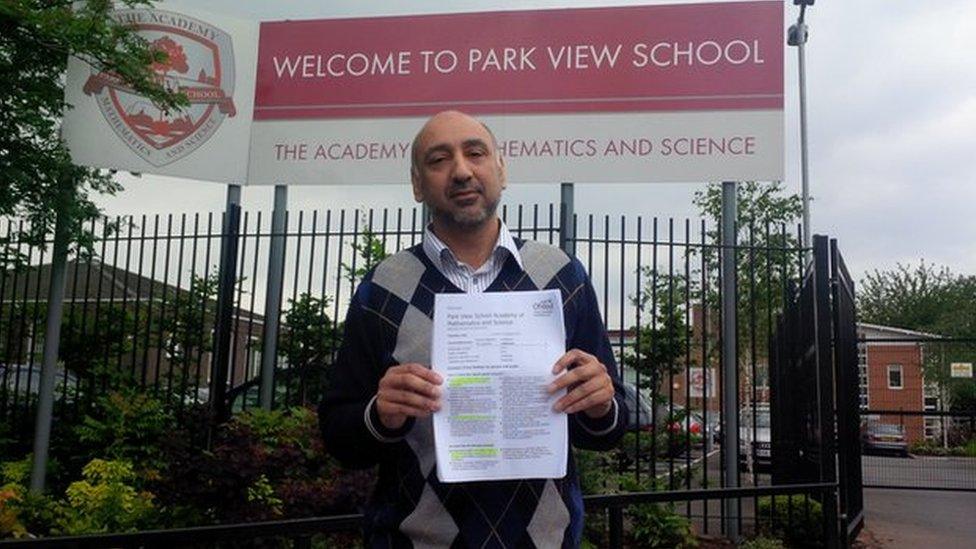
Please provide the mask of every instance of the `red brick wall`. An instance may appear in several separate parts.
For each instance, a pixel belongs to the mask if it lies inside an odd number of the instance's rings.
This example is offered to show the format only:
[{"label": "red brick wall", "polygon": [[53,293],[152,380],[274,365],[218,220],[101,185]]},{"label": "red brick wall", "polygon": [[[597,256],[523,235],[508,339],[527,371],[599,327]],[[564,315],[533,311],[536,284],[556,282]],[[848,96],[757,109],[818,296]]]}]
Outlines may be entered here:
[{"label": "red brick wall", "polygon": [[[876,410],[923,411],[923,383],[921,371],[921,357],[920,346],[913,344],[868,345],[868,381],[869,409]],[[885,423],[901,424],[905,426],[906,438],[910,444],[924,439],[924,424],[922,416],[883,416],[879,420]],[[900,364],[902,368],[902,389],[888,389],[888,365]]]}]

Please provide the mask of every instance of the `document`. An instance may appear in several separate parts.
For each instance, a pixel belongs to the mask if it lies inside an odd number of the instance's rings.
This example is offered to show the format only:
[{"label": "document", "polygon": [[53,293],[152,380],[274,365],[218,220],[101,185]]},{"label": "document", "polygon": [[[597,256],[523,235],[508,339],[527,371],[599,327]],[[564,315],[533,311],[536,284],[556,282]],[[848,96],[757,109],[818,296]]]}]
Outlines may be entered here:
[{"label": "document", "polygon": [[469,294],[437,294],[435,300],[431,367],[444,378],[441,410],[432,416],[438,477],[442,482],[452,482],[536,478],[560,478],[566,475],[568,437],[567,414],[553,412],[552,406],[566,391],[549,396],[545,387],[555,379],[551,368],[565,352],[565,335],[561,296],[558,290]]}]

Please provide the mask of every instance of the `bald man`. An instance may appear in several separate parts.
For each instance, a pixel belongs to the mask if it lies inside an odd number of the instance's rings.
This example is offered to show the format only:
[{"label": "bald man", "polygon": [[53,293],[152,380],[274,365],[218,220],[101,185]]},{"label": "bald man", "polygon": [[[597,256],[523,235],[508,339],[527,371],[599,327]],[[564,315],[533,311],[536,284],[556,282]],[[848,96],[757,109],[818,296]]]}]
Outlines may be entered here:
[{"label": "bald man", "polygon": [[366,516],[365,534],[368,547],[577,547],[581,541],[583,522],[582,496],[571,452],[565,478],[441,484],[436,475],[431,415],[441,409],[441,377],[429,368],[434,295],[440,293],[529,291],[554,288],[562,292],[567,352],[551,367],[554,375],[568,370],[545,387],[551,393],[567,390],[555,405],[556,411],[569,414],[570,443],[578,448],[609,449],[624,434],[627,415],[620,381],[592,286],[581,264],[556,247],[514,238],[496,213],[506,182],[506,167],[490,128],[464,113],[448,110],[430,118],[415,137],[410,155],[413,198],[429,207],[432,222],[425,229],[423,243],[386,258],[364,277],[348,309],[342,346],[331,374],[330,389],[320,405],[320,420],[326,447],[344,466],[362,468],[379,464],[379,479]]}]

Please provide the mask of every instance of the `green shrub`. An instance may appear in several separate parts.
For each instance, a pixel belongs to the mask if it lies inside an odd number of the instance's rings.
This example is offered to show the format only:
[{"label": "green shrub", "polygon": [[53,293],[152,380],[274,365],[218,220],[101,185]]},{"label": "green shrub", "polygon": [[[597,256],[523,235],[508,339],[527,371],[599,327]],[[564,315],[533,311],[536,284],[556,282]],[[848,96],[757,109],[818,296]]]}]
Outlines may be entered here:
[{"label": "green shrub", "polygon": [[32,455],[27,455],[24,459],[0,464],[0,539],[7,537],[18,538],[47,533],[55,519],[55,504],[48,496],[29,493],[28,487],[32,464]]},{"label": "green shrub", "polygon": [[277,519],[283,517],[295,518],[357,512],[365,503],[372,488],[373,474],[369,471],[343,471],[326,453],[321,440],[314,411],[303,407],[284,411],[247,410],[218,428],[210,452],[202,452],[177,437],[169,437],[164,445],[168,463],[160,479],[148,484],[166,509],[167,521],[173,526],[188,526],[210,523],[230,523]]},{"label": "green shrub", "polygon": [[136,479],[132,464],[123,460],[110,461],[94,459],[83,468],[83,480],[72,483],[65,492],[66,500],[60,505],[54,533],[70,535],[112,532],[128,532],[151,527],[156,514],[152,493],[137,490],[133,485]]},{"label": "green shrub", "polygon": [[665,548],[688,549],[698,547],[698,542],[690,523],[686,518],[674,512],[673,507],[669,504],[640,504],[629,507],[626,512],[631,524],[633,541],[636,546],[651,549]]},{"label": "green shrub", "polygon": [[785,549],[784,543],[779,539],[762,536],[758,536],[747,541],[739,545],[739,549]]},{"label": "green shrub", "polygon": [[822,545],[823,533],[822,510],[819,502],[809,497],[797,496],[778,495],[773,498],[766,496],[759,498],[758,509],[758,519],[761,531],[776,538],[782,539],[792,546],[801,547],[818,547]]},{"label": "green shrub", "polygon": [[964,455],[968,457],[976,457],[976,438],[968,442],[964,447]]},{"label": "green shrub", "polygon": [[10,461],[0,464],[0,481],[4,487],[18,488],[26,486],[28,484],[32,467],[32,456],[29,455],[22,459],[15,461]]},{"label": "green shrub", "polygon": [[[613,494],[656,491],[683,488],[688,478],[693,476],[702,468],[700,464],[675,472],[672,485],[664,478],[657,478],[650,473],[642,474],[639,479],[632,467],[633,462],[620,457],[625,453],[619,448],[610,452],[597,452],[577,449],[573,452],[583,494]],[[697,547],[697,542],[690,524],[684,517],[673,512],[672,507],[653,504],[634,505],[624,511],[632,533],[633,544],[638,547]],[[608,540],[606,512],[586,514],[584,525],[584,546],[595,547],[607,546]],[[650,438],[649,434],[629,433],[621,444],[646,443]]]},{"label": "green shrub", "polygon": [[976,440],[971,440],[966,445],[960,446],[952,446],[947,448],[934,441],[919,441],[911,445],[910,452],[916,455],[944,457],[946,456],[961,457],[976,457]]},{"label": "green shrub", "polygon": [[20,538],[26,536],[27,532],[26,528],[22,522],[20,515],[19,503],[21,502],[21,494],[14,486],[4,486],[0,488],[0,539],[11,537],[16,538]]},{"label": "green shrub", "polygon": [[148,479],[155,478],[166,465],[165,457],[161,453],[160,442],[164,436],[176,429],[177,424],[173,412],[160,400],[136,388],[122,388],[97,398],[94,410],[83,418],[82,423],[75,428],[75,433],[81,443],[89,449],[92,455],[97,455],[110,459],[127,461],[138,465],[140,476]]}]

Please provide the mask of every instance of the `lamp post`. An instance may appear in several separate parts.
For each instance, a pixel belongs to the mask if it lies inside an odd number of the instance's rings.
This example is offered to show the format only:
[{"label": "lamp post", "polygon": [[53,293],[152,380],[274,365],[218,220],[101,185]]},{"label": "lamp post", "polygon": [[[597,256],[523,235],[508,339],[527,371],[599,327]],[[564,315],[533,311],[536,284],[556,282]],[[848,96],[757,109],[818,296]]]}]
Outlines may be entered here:
[{"label": "lamp post", "polygon": [[797,47],[798,57],[799,85],[801,148],[801,170],[803,217],[802,221],[803,233],[803,245],[807,250],[806,257],[809,262],[811,253],[810,208],[808,154],[806,92],[805,47],[808,37],[808,28],[805,22],[805,11],[808,6],[812,6],[816,0],[793,0],[793,5],[800,5],[800,12],[797,22],[788,29],[788,45]]}]

